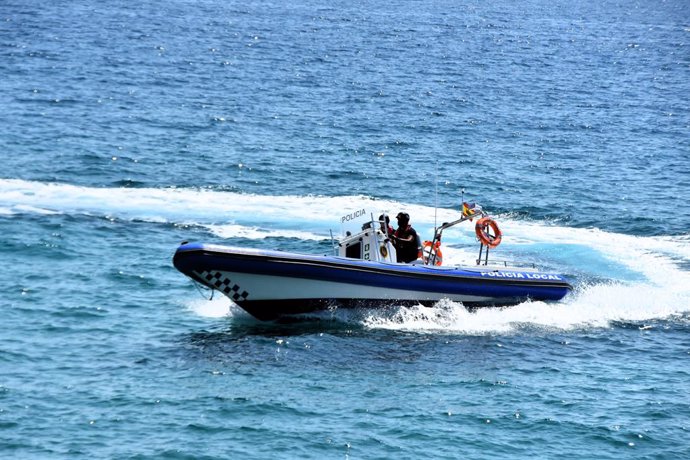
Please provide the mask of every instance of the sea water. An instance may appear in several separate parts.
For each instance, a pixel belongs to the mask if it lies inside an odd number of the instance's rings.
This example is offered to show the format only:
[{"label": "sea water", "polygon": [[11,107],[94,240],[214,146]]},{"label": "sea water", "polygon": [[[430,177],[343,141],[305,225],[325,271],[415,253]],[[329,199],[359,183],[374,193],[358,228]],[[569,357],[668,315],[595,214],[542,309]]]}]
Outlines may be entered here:
[{"label": "sea water", "polygon": [[[0,455],[4,458],[559,458],[687,458],[690,454],[690,16],[686,1],[588,2],[529,0],[524,2],[376,1],[72,1],[2,0],[0,9]],[[330,254],[341,216],[358,210],[408,212],[418,233],[429,239],[435,226],[457,218],[462,199],[480,204],[502,226],[504,242],[490,254],[499,262],[529,264],[570,277],[575,291],[558,303],[526,302],[511,308],[470,311],[453,301],[425,307],[328,311],[291,322],[259,323],[223,297],[199,290],[171,266],[171,256],[182,240],[321,254]],[[475,263],[478,247],[470,225],[446,231],[442,248],[445,263]]]}]

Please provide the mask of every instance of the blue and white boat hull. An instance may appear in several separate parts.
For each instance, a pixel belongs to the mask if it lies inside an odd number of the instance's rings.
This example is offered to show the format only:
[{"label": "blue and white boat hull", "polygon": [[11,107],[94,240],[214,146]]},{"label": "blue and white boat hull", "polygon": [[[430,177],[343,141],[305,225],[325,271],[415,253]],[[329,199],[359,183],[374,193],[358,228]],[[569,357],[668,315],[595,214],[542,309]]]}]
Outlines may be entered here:
[{"label": "blue and white boat hull", "polygon": [[390,305],[417,304],[431,305],[443,299],[461,302],[466,306],[509,305],[528,300],[560,300],[572,289],[567,280],[561,275],[522,269],[502,269],[491,267],[447,267],[379,262],[331,256],[320,256],[192,243],[180,245],[173,259],[174,267],[195,281],[223,293],[239,306],[258,319],[269,320],[285,315],[300,314],[337,307],[374,307]]}]

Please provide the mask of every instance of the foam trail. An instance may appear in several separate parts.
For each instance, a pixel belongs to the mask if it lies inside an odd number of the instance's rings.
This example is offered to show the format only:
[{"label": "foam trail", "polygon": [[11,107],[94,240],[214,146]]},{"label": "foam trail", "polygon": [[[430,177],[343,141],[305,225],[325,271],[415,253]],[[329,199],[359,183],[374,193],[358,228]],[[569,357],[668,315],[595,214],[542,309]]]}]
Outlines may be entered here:
[{"label": "foam trail", "polygon": [[[460,303],[442,302],[432,308],[420,307],[396,310],[392,315],[383,315],[374,311],[362,322],[367,327],[422,331],[441,331],[471,334],[515,333],[526,327],[561,330],[608,327],[616,321],[642,322],[670,318],[690,312],[690,272],[685,268],[690,258],[690,240],[687,236],[675,237],[642,237],[609,233],[595,229],[582,229],[546,226],[538,223],[507,220],[504,229],[512,240],[510,245],[525,249],[534,246],[543,249],[550,245],[569,256],[563,262],[583,273],[596,273],[615,281],[578,284],[574,292],[560,303],[527,302],[513,307],[501,309],[481,309],[470,313]],[[449,251],[451,258],[471,257],[473,253],[458,248],[455,252]],[[589,264],[592,259],[605,266],[604,270]]]},{"label": "foam trail", "polygon": [[240,320],[247,320],[251,322],[258,321],[252,317],[229,299],[218,292],[210,299],[197,297],[186,302],[185,305],[192,313],[201,317],[214,319],[221,318],[230,318]]},{"label": "foam trail", "polygon": [[[238,216],[270,222],[290,222],[298,220],[333,223],[333,210],[350,209],[374,202],[371,198],[361,196],[349,197],[338,197],[262,196],[198,189],[168,188],[164,189],[146,188],[96,188],[62,184],[37,182],[14,179],[0,179],[0,207],[17,212],[47,210],[54,212],[96,214],[127,218],[138,218],[148,220],[163,218],[169,221],[184,221],[217,222],[225,216]],[[304,209],[309,209],[308,216]]]},{"label": "foam trail", "polygon": [[190,311],[200,316],[210,318],[219,318],[229,316],[231,316],[231,312],[234,306],[232,305],[230,300],[226,297],[219,295],[210,300],[208,299],[198,298],[190,301],[186,304]]},{"label": "foam trail", "polygon": [[645,286],[637,285],[602,284],[584,287],[561,303],[526,302],[516,306],[503,308],[485,308],[470,312],[459,303],[443,301],[431,308],[421,306],[395,309],[391,314],[382,314],[374,310],[370,311],[362,323],[365,327],[422,332],[441,332],[474,335],[518,333],[522,330],[538,328],[547,331],[567,331],[610,327],[614,321],[643,322],[667,319],[690,312],[690,292],[672,292],[648,286],[646,292],[641,293]]},{"label": "foam trail", "polygon": [[[504,234],[503,244],[491,255],[517,261],[546,262],[558,271],[577,274],[584,279],[610,279],[617,283],[579,284],[579,289],[569,300],[555,305],[534,303],[523,304],[506,310],[481,310],[473,314],[456,305],[401,312],[399,317],[372,321],[380,327],[402,327],[473,331],[508,331],[523,323],[568,329],[578,325],[601,326],[619,319],[644,320],[690,311],[690,236],[643,237],[611,233],[596,229],[569,228],[547,223],[516,220],[508,216],[497,216]],[[222,237],[239,237],[255,240],[276,237],[287,237],[307,241],[318,241],[329,238],[329,230],[338,227],[340,217],[351,210],[362,209],[375,213],[384,210],[393,214],[401,209],[410,213],[415,227],[424,239],[432,236],[436,211],[439,223],[457,219],[458,211],[373,199],[362,196],[323,197],[313,196],[261,196],[203,189],[98,188],[0,178],[0,215],[4,218],[24,214],[77,214],[155,222],[166,222],[202,226]],[[444,260],[446,264],[473,263],[477,253],[472,223],[444,232]]]},{"label": "foam trail", "polygon": [[[338,217],[349,210],[362,208],[383,209],[400,207],[396,202],[376,201],[364,196],[332,197],[269,196],[249,195],[200,189],[162,188],[98,188],[10,179],[0,179],[0,209],[3,215],[29,213],[76,214],[100,216],[113,218],[201,225],[206,226],[224,236],[239,229],[250,236],[267,237],[272,232],[251,231],[258,229],[257,224],[266,227],[298,230],[296,237],[305,236],[309,239],[323,239],[329,235],[329,230],[338,224]],[[234,224],[249,228],[232,227],[227,224]]]},{"label": "foam trail", "polygon": [[250,239],[256,240],[276,237],[289,238],[304,240],[320,241],[325,239],[325,235],[295,230],[268,229],[264,228],[243,226],[233,224],[225,225],[211,225],[207,227],[215,234],[221,237],[228,238],[232,237]]}]

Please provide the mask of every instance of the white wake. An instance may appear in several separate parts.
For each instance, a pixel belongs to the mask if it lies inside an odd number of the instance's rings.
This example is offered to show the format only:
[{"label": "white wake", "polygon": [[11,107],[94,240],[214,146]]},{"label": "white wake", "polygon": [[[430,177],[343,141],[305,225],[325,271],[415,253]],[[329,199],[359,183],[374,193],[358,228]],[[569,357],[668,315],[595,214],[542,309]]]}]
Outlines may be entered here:
[{"label": "white wake", "polygon": [[[427,331],[438,330],[472,333],[498,333],[518,330],[526,325],[566,330],[584,327],[605,327],[615,321],[645,321],[670,317],[690,312],[690,235],[678,236],[646,237],[612,233],[597,229],[572,228],[551,223],[522,220],[500,215],[496,217],[504,233],[503,243],[491,255],[513,262],[527,260],[547,263],[551,269],[575,276],[576,290],[562,302],[552,304],[530,302],[504,309],[481,309],[473,313],[452,302],[442,303],[434,308],[413,308],[382,315],[373,310],[363,318],[361,312],[350,318],[369,327]],[[457,209],[443,209],[358,196],[267,196],[188,188],[100,188],[0,178],[0,218],[11,218],[27,214],[41,215],[56,214],[92,216],[157,223],[162,222],[200,227],[222,238],[243,238],[249,240],[283,237],[304,241],[305,248],[314,247],[314,242],[330,239],[330,231],[339,232],[340,217],[353,210],[364,209],[372,213],[405,211],[411,215],[413,224],[423,238],[432,238],[435,216],[438,224],[456,219],[459,215]],[[445,232],[443,241],[444,264],[473,263],[477,256],[472,224]],[[195,303],[191,308],[201,316],[216,317],[236,314],[229,302],[222,299],[210,306]],[[482,203],[489,212],[491,203]]]}]

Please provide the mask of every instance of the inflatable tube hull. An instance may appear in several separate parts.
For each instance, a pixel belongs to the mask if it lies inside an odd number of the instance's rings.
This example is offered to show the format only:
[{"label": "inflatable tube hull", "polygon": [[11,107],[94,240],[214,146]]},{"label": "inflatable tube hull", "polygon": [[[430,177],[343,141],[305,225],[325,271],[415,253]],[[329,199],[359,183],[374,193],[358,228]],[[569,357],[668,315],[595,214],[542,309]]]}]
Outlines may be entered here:
[{"label": "inflatable tube hull", "polygon": [[260,320],[271,320],[281,316],[301,314],[334,308],[378,307],[415,304],[431,305],[443,299],[461,302],[467,307],[512,305],[527,300],[557,301],[563,298],[572,288],[566,278],[561,275],[532,270],[488,267],[445,267],[377,262],[331,256],[320,256],[192,243],[179,246],[173,258],[173,265],[181,272],[197,282],[221,292],[246,311]]}]

